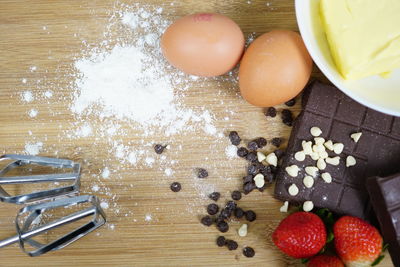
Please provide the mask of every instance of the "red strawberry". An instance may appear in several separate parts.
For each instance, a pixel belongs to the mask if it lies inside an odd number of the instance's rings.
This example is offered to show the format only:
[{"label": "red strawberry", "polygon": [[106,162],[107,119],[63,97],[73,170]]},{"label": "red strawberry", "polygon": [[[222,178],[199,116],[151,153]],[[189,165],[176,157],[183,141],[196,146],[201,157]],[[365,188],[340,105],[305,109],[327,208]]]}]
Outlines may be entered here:
[{"label": "red strawberry", "polygon": [[319,255],[314,257],[308,262],[307,267],[344,267],[344,265],[341,260],[337,257],[335,256],[323,255]]},{"label": "red strawberry", "polygon": [[280,222],[280,223],[272,235],[273,241],[278,248],[288,255],[297,258],[307,258],[316,255],[324,246],[326,242],[326,230],[323,221],[315,214],[307,212],[297,212],[290,215]]},{"label": "red strawberry", "polygon": [[360,218],[349,216],[343,216],[335,223],[333,229],[335,238],[334,242],[336,250],[339,256],[346,265],[350,267],[356,267],[369,266],[380,256],[382,249],[382,243],[383,241],[381,236],[377,229]]}]

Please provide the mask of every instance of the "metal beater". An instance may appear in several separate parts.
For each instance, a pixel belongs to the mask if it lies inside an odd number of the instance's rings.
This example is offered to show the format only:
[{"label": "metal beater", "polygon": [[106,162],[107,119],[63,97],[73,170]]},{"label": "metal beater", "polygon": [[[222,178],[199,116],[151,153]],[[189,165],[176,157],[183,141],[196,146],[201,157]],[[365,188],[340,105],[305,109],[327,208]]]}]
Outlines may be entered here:
[{"label": "metal beater", "polygon": [[[38,256],[50,251],[55,251],[61,249],[98,228],[106,223],[106,217],[104,212],[101,208],[97,197],[89,195],[79,196],[74,196],[79,192],[80,184],[80,164],[66,159],[60,159],[44,157],[20,155],[4,155],[0,157],[0,161],[9,161],[4,168],[0,170],[0,201],[17,204],[29,204],[19,210],[15,220],[16,235],[0,241],[0,248],[18,242],[22,250],[30,256]],[[24,194],[19,194],[12,196],[3,188],[6,185],[13,185],[39,183],[52,183],[55,185],[68,182],[68,185],[44,190],[39,190]],[[49,174],[7,175],[14,170],[23,167],[32,167],[28,172],[32,172],[34,167],[50,167],[54,170],[64,170],[69,169],[69,171]],[[46,240],[52,237],[49,232],[58,230],[63,227],[66,228],[69,224],[73,229],[69,233],[56,235],[59,237],[46,243],[41,242],[37,239],[46,235]],[[64,216],[56,213],[55,210],[61,211],[61,214],[69,211],[68,208],[77,210]],[[53,218],[58,215],[60,218]],[[77,228],[75,224],[80,224]],[[38,202],[33,204],[30,202]],[[45,222],[48,218],[49,222]]]}]

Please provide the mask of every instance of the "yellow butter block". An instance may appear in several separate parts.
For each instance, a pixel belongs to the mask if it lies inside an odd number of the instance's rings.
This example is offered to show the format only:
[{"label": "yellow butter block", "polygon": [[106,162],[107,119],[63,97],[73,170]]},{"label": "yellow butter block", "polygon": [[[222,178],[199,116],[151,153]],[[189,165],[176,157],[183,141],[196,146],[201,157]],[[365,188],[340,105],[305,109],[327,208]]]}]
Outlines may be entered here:
[{"label": "yellow butter block", "polygon": [[321,0],[320,5],[320,14],[329,44],[332,56],[339,71],[345,79],[353,80],[372,75],[389,73],[395,69],[400,67],[400,0]]}]

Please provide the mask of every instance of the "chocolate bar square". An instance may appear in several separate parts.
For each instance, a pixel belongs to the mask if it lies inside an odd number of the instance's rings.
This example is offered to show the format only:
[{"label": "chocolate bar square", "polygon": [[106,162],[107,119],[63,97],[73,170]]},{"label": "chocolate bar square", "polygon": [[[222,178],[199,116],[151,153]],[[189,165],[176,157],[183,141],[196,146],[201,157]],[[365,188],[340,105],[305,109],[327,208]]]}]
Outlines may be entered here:
[{"label": "chocolate bar square", "polygon": [[[307,200],[312,200],[316,207],[327,208],[339,214],[348,214],[366,219],[370,219],[373,214],[365,184],[367,177],[376,176],[386,176],[400,171],[400,122],[399,118],[387,115],[368,108],[354,101],[333,86],[328,85],[315,81],[308,86],[303,95],[303,110],[295,121],[285,156],[282,161],[281,167],[277,175],[277,179],[274,196],[281,200],[288,200],[293,204],[301,204]],[[314,140],[309,130],[314,126],[319,127],[322,131],[321,137],[334,142],[344,144],[344,149],[340,155],[340,164],[336,166],[328,164],[324,172],[329,172],[332,177],[332,183],[327,183],[318,175],[312,188],[306,188],[303,184],[305,166],[316,166],[316,162],[307,156],[305,161],[300,162],[295,159],[293,154],[302,149],[300,142]],[[295,178],[288,175],[284,168],[294,164],[300,168],[299,175]],[[288,192],[288,188],[293,182],[300,189],[298,195],[292,197]],[[346,159],[349,155],[353,156],[357,162],[355,166],[346,167]],[[357,143],[350,137],[351,133],[362,132],[361,139]],[[338,156],[327,150],[330,157]]]},{"label": "chocolate bar square", "polygon": [[388,248],[393,262],[395,266],[400,266],[400,193],[400,173],[384,178],[380,177],[372,177],[367,180],[367,187],[373,208],[377,216],[384,239],[385,242],[389,244]]}]

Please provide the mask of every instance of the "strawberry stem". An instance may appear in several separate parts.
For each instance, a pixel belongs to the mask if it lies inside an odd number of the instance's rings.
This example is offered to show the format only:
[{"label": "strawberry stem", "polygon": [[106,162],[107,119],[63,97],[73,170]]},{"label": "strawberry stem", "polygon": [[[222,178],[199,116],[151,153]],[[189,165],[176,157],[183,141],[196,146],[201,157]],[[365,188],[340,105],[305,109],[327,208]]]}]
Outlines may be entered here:
[{"label": "strawberry stem", "polygon": [[386,255],[380,255],[371,265],[371,266],[375,266],[379,264],[383,259],[385,256]]}]

